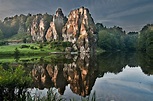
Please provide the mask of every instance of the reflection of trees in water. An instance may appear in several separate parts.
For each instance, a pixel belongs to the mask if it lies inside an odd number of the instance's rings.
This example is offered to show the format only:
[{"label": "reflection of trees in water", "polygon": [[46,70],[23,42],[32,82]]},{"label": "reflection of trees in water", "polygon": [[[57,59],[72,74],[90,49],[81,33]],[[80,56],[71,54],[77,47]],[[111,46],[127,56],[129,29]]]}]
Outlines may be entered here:
[{"label": "reflection of trees in water", "polygon": [[98,59],[99,68],[100,74],[98,75],[102,77],[104,74],[104,73],[111,72],[116,74],[117,73],[121,72],[123,67],[125,66],[125,63],[122,61],[126,60],[123,58],[123,55],[117,54],[118,55],[111,53],[105,53],[100,55],[99,54]]},{"label": "reflection of trees in water", "polygon": [[139,64],[138,64],[141,68],[144,73],[148,75],[153,75],[153,58],[149,57],[147,54],[143,53],[141,54],[139,54],[138,57]]},{"label": "reflection of trees in water", "polygon": [[[53,84],[58,90],[60,94],[64,94],[65,88],[69,83],[70,85],[70,87],[73,92],[82,96],[84,96],[89,95],[92,88],[94,84],[98,74],[98,65],[96,64],[96,60],[93,56],[93,58],[89,58],[89,56],[85,56],[82,58],[81,59],[78,55],[77,59],[75,56],[71,63],[64,63],[60,62],[55,64],[39,65],[34,65],[34,67],[32,71],[32,74],[34,78],[35,83],[39,85],[36,86],[41,87],[39,86],[43,87],[42,84],[46,85],[50,83],[50,84],[54,83]],[[52,86],[51,84],[50,86]]]},{"label": "reflection of trees in water", "polygon": [[109,72],[114,73],[118,73],[122,71],[122,67],[123,68],[127,65],[129,65],[131,67],[135,67],[140,66],[144,73],[149,75],[152,74],[153,74],[153,59],[149,58],[150,57],[146,55],[148,54],[136,52],[129,52],[131,53],[127,52],[127,53],[122,52],[118,52],[116,53],[106,53],[102,54],[97,57],[98,58],[99,70],[100,71],[99,76],[103,76],[103,74]]}]

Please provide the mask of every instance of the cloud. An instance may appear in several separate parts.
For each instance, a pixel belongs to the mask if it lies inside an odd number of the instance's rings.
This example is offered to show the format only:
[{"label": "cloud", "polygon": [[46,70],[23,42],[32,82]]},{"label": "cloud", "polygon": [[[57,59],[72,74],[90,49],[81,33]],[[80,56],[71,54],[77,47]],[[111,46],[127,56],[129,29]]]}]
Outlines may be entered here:
[{"label": "cloud", "polygon": [[131,8],[130,10],[130,8],[124,11],[116,13],[111,14],[107,16],[108,20],[110,18],[117,18],[127,16],[135,15],[146,12],[146,11],[151,10],[153,9],[153,4],[146,4],[148,5],[144,5],[139,7]]},{"label": "cloud", "polygon": [[89,8],[91,14],[95,21],[96,22],[101,22],[107,26],[119,25],[120,26],[126,29],[126,30],[131,29],[130,24],[134,25],[136,26],[132,28],[135,28],[137,31],[139,27],[140,29],[139,25],[147,24],[148,22],[153,23],[153,15],[152,11],[153,7],[153,1],[151,0],[131,0],[133,1],[125,0],[0,0],[0,18],[3,19],[7,16],[13,16],[17,14],[25,14],[30,13],[34,14],[41,13],[45,13],[54,14],[56,9],[59,7],[61,7],[62,8],[65,15],[67,16],[72,9],[78,8],[82,6]]}]

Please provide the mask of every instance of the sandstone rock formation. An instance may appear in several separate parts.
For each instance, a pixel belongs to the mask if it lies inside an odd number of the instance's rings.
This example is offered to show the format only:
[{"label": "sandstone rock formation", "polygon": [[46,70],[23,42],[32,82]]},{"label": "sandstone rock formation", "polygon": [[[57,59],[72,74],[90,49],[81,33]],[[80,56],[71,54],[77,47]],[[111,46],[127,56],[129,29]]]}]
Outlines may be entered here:
[{"label": "sandstone rock formation", "polygon": [[64,26],[62,35],[64,39],[64,41],[68,41],[73,43],[73,49],[81,52],[89,52],[94,50],[95,48],[95,43],[97,39],[96,38],[97,34],[96,33],[96,27],[94,22],[88,9],[83,7],[80,8],[75,10],[73,10],[71,11],[68,17],[68,20],[65,26]]},{"label": "sandstone rock formation", "polygon": [[61,8],[57,8],[59,9],[57,10],[55,15],[53,16],[53,20],[50,24],[50,27],[47,32],[46,37],[47,41],[55,41],[60,40],[61,42],[62,38],[62,29],[64,26],[67,20],[67,19],[64,15]]},{"label": "sandstone rock formation", "polygon": [[[33,40],[36,41],[42,41],[43,37],[43,33],[41,33],[43,29],[44,29],[43,25],[44,26],[42,22],[41,16],[42,17],[41,15],[36,15],[32,23],[31,30],[31,35]],[[41,26],[39,26],[39,25],[41,21]],[[41,32],[40,31],[41,29]]]},{"label": "sandstone rock formation", "polygon": [[34,16],[31,27],[31,34],[33,41],[42,42],[44,42],[46,40],[45,37],[47,31],[49,27],[48,23],[50,22],[47,22],[52,20],[52,17],[51,16],[47,17],[45,16],[47,15],[45,15],[38,14]]},{"label": "sandstone rock formation", "polygon": [[96,26],[87,8],[81,7],[81,8],[73,10],[72,10],[68,16],[68,19],[65,17],[62,11],[62,9],[58,8],[55,15],[53,15],[53,18],[51,22],[50,21],[50,26],[49,28],[45,26],[45,22],[42,16],[43,15],[38,15],[34,18],[31,29],[31,35],[33,40],[36,41],[42,41],[46,40],[50,42],[51,41],[67,41],[72,43],[72,46],[70,50],[77,51],[83,53],[89,52],[93,52],[95,48],[97,39]]}]

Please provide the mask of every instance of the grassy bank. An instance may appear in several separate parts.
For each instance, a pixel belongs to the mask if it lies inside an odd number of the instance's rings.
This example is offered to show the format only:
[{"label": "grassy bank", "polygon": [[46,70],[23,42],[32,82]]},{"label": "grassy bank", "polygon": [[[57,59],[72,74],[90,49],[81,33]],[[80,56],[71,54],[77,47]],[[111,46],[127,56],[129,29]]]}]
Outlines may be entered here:
[{"label": "grassy bank", "polygon": [[59,52],[63,51],[63,48],[61,47],[57,48],[59,49],[55,48],[51,48],[50,45],[51,44],[43,44],[32,43],[28,44],[14,44],[10,45],[0,46],[0,55],[7,55],[5,56],[9,55],[8,56],[12,55],[12,56],[17,52],[15,51],[19,52],[16,54],[20,55],[24,55],[28,56],[35,55],[49,54],[53,52]]}]

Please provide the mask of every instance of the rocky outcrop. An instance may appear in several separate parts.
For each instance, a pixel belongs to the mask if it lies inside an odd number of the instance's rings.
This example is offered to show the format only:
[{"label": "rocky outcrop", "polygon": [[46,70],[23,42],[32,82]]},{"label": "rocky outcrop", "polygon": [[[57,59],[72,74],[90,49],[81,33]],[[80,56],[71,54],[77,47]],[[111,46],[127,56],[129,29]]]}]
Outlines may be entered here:
[{"label": "rocky outcrop", "polygon": [[63,31],[62,35],[64,39],[64,41],[68,41],[73,43],[73,49],[77,51],[84,52],[89,52],[94,50],[95,48],[95,43],[97,39],[96,38],[97,34],[96,33],[96,27],[94,22],[88,9],[83,7],[80,8],[75,10],[73,10],[71,11],[68,17],[68,20],[65,26],[64,27],[62,33]]},{"label": "rocky outcrop", "polygon": [[[42,34],[44,33],[41,33],[43,29],[44,29],[44,26],[42,22],[42,18],[41,20],[42,16],[40,15],[36,15],[32,23],[31,30],[31,34],[33,41],[42,41],[44,35]],[[41,26],[39,26],[40,24],[41,22]],[[40,31],[41,29],[41,32]]]},{"label": "rocky outcrop", "polygon": [[68,50],[78,51],[82,53],[91,52],[93,52],[95,48],[97,39],[96,26],[94,22],[92,17],[87,8],[81,7],[81,8],[73,10],[72,10],[68,16],[68,19],[65,17],[62,11],[62,9],[58,8],[55,15],[53,15],[53,19],[50,23],[50,27],[46,30],[47,27],[45,27],[44,21],[42,17],[37,15],[34,19],[33,24],[32,22],[31,33],[32,39],[35,41],[44,41],[45,39],[50,42],[51,41],[67,41],[72,43],[72,48]]},{"label": "rocky outcrop", "polygon": [[59,9],[57,10],[55,15],[53,16],[53,20],[50,24],[50,26],[46,34],[46,37],[47,41],[52,41],[55,40],[53,41],[60,40],[61,42],[62,38],[62,29],[64,26],[67,20],[67,19],[64,15],[61,8],[57,8]]},{"label": "rocky outcrop", "polygon": [[33,41],[42,42],[44,42],[46,40],[45,37],[47,31],[49,27],[48,23],[50,22],[47,22],[52,20],[52,17],[51,16],[45,17],[47,15],[36,14],[38,15],[34,16],[31,27],[31,34]]},{"label": "rocky outcrop", "polygon": [[83,7],[81,7],[81,8],[73,10],[72,10],[68,16],[68,19],[65,17],[62,11],[62,9],[58,8],[55,15],[51,16],[53,15],[46,14],[48,13],[42,15],[42,14],[33,15],[29,14],[27,16],[22,14],[19,16],[17,15],[13,17],[6,17],[2,23],[1,21],[2,32],[4,32],[4,37],[10,37],[18,33],[21,34],[27,38],[26,40],[29,39],[29,42],[43,42],[47,40],[48,42],[53,41],[67,41],[73,43],[66,49],[64,50],[69,51],[86,52],[90,52],[94,50],[95,48],[95,43],[97,39],[96,37],[96,35],[97,37],[95,24],[88,9]]}]

